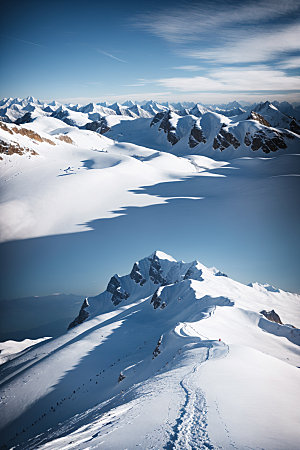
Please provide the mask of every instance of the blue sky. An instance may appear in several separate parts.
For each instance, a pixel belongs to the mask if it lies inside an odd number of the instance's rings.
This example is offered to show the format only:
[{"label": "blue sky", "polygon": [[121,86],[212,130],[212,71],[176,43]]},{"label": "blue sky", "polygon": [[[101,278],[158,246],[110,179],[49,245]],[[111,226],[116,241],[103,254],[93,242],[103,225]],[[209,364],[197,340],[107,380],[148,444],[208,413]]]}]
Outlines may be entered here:
[{"label": "blue sky", "polygon": [[7,2],[2,10],[1,39],[2,68],[0,77],[1,85],[0,97],[32,95],[44,100],[58,99],[64,101],[85,103],[91,100],[121,101],[130,98],[140,100],[152,98],[159,100],[194,100],[206,103],[228,101],[234,99],[253,101],[269,99],[300,101],[300,4],[298,0],[232,1],[211,1],[207,0],[195,2],[147,1],[106,2],[93,0],[81,1],[46,1]]}]

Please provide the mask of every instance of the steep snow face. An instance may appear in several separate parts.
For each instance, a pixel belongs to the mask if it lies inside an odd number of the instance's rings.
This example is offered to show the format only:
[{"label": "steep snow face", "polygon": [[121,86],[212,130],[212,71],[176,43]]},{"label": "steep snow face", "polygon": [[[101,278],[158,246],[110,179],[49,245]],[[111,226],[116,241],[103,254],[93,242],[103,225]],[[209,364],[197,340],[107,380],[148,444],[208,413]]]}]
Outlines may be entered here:
[{"label": "steep snow face", "polygon": [[[127,448],[228,448],[234,444],[237,448],[296,449],[299,441],[297,405],[299,390],[299,356],[300,333],[298,329],[286,324],[299,318],[299,295],[246,286],[231,279],[216,269],[209,269],[197,261],[190,263],[178,262],[163,252],[157,251],[135,263],[129,275],[112,277],[105,293],[84,302],[83,309],[89,312],[88,318],[57,339],[48,341],[26,351],[3,366],[1,371],[0,392],[3,405],[1,443],[9,447],[33,449],[38,448]],[[271,322],[259,312],[264,309],[276,309],[284,324]],[[113,295],[121,302],[113,302]]]}]

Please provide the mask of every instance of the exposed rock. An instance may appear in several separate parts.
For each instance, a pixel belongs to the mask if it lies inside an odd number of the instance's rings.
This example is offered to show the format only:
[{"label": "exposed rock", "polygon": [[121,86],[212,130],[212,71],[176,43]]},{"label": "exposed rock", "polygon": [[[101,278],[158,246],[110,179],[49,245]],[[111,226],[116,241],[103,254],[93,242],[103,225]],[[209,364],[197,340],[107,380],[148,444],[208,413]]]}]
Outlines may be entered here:
[{"label": "exposed rock", "polygon": [[192,264],[185,274],[183,279],[185,280],[188,279],[196,279],[199,281],[203,281],[202,274],[202,270],[197,269],[194,264]]},{"label": "exposed rock", "polygon": [[150,303],[154,303],[153,304],[154,309],[157,309],[161,304],[161,299],[158,295],[158,288],[153,295],[151,299]]},{"label": "exposed rock", "polygon": [[169,142],[173,145],[175,145],[180,139],[176,134],[176,128],[171,124],[172,114],[173,114],[171,110],[169,110],[165,112],[161,112],[157,113],[151,122],[150,127],[159,122],[160,122],[159,128],[158,129],[163,131],[167,134],[167,138]]},{"label": "exposed rock", "polygon": [[14,122],[18,125],[32,122],[32,117],[31,112],[29,112],[25,113],[22,117],[17,119],[17,120]]},{"label": "exposed rock", "polygon": [[258,113],[252,110],[247,120],[254,120],[265,126],[270,127],[271,127],[270,123],[261,115]]},{"label": "exposed rock", "polygon": [[155,124],[159,122],[164,117],[165,113],[164,111],[162,112],[160,112],[156,114],[150,124],[150,128],[151,127]]},{"label": "exposed rock", "polygon": [[159,284],[164,285],[168,283],[162,275],[162,270],[160,265],[159,258],[155,255],[157,254],[153,254],[152,258],[149,258],[150,262],[151,262],[149,270],[149,274],[150,278],[155,284]]},{"label": "exposed rock", "polygon": [[[7,142],[3,140],[0,139],[0,153],[3,154],[10,155],[17,154],[21,156],[22,155],[27,154],[35,156],[39,154],[35,151],[25,147],[21,147],[17,142],[12,142],[14,141]],[[3,159],[2,156],[1,159]]]},{"label": "exposed rock", "polygon": [[86,297],[82,305],[79,313],[77,317],[69,324],[68,329],[68,330],[82,323],[88,318],[89,314],[86,310],[86,309],[89,306],[87,298]]},{"label": "exposed rock", "polygon": [[118,378],[118,383],[119,383],[125,379],[125,376],[121,371]]},{"label": "exposed rock", "polygon": [[74,143],[72,139],[69,136],[65,135],[61,135],[57,138],[60,140],[67,143],[72,144]]},{"label": "exposed rock", "polygon": [[206,140],[200,125],[196,123],[195,123],[191,131],[189,139],[189,144],[190,148],[194,148],[196,146],[200,143],[206,143]]},{"label": "exposed rock", "polygon": [[250,146],[253,151],[256,151],[260,149],[265,153],[275,152],[279,149],[283,149],[287,148],[284,138],[292,139],[293,135],[289,132],[281,133],[273,129],[266,129],[257,131],[253,136],[249,133],[251,132],[246,132],[244,140],[245,145]]},{"label": "exposed rock", "polygon": [[56,145],[53,141],[47,138],[43,137],[42,137],[37,133],[34,131],[29,129],[16,126],[9,128],[4,122],[0,122],[0,128],[12,135],[15,133],[15,134],[19,134],[23,136],[26,136],[33,140],[41,143],[44,142],[48,143],[52,145]]},{"label": "exposed rock", "polygon": [[218,276],[228,277],[228,275],[220,271],[217,272],[213,275]]},{"label": "exposed rock", "polygon": [[300,125],[295,121],[297,120],[293,119],[292,120],[290,123],[290,131],[291,131],[297,134],[300,134]]},{"label": "exposed rock", "polygon": [[153,359],[158,356],[161,352],[160,348],[161,342],[162,344],[163,335],[161,335],[153,352],[153,355],[152,359]]},{"label": "exposed rock", "polygon": [[110,128],[107,123],[107,120],[104,118],[99,119],[101,120],[94,121],[86,124],[85,127],[88,130],[95,131],[101,134],[104,134],[110,130]]},{"label": "exposed rock", "polygon": [[246,132],[244,140],[244,142],[246,146],[250,146],[251,145],[250,134],[249,132]]},{"label": "exposed rock", "polygon": [[222,151],[227,148],[231,145],[236,149],[240,146],[240,142],[229,132],[223,128],[227,125],[223,124],[218,134],[214,139],[213,144],[213,148],[216,149],[220,149],[220,151]]},{"label": "exposed rock", "polygon": [[179,140],[179,138],[176,134],[176,128],[172,125],[170,121],[172,117],[172,113],[170,110],[165,113],[161,122],[159,126],[159,130],[163,130],[167,135],[167,138],[169,142],[173,145],[175,145]]},{"label": "exposed rock", "polygon": [[279,324],[283,324],[278,314],[273,310],[270,311],[262,310],[260,313],[264,315],[267,319],[271,321]]},{"label": "exposed rock", "polygon": [[111,299],[112,303],[116,306],[123,300],[125,300],[131,295],[125,291],[121,286],[120,281],[118,275],[114,275],[110,280],[107,287],[107,291],[112,294],[112,298]]},{"label": "exposed rock", "polygon": [[274,131],[273,132],[273,137],[269,136],[267,136],[263,131],[259,131],[254,135],[252,143],[251,148],[254,152],[260,149],[265,153],[270,153],[271,151],[275,152],[279,149],[283,149],[287,148],[287,146],[283,138],[278,132]]},{"label": "exposed rock", "polygon": [[146,281],[140,272],[140,270],[138,264],[139,263],[134,263],[134,265],[130,274],[131,279],[133,279],[136,283],[141,285],[142,286]]}]

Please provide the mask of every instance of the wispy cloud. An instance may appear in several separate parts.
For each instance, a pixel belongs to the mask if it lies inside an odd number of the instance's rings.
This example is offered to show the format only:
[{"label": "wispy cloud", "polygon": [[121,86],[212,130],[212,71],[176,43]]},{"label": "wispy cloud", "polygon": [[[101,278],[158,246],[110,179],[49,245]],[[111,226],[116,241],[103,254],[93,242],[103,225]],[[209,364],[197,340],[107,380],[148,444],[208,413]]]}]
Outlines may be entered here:
[{"label": "wispy cloud", "polygon": [[222,91],[233,92],[268,91],[272,92],[277,91],[300,91],[300,76],[288,76],[283,70],[274,70],[270,69],[266,66],[257,66],[250,68],[233,68],[211,71],[207,76],[181,77],[164,78],[157,80],[158,84],[166,88],[179,91],[190,92],[211,92]]},{"label": "wispy cloud", "polygon": [[171,69],[178,70],[193,71],[197,71],[201,70],[201,67],[196,65],[185,65],[181,66],[174,67]]},{"label": "wispy cloud", "polygon": [[[287,57],[288,53],[300,51],[300,5],[299,0],[251,0],[247,2],[229,0],[225,2],[221,1],[204,0],[196,4],[168,9],[162,9],[148,15],[137,16],[137,25],[152,34],[172,43],[174,51],[180,56],[186,58],[200,59],[205,64],[234,65],[252,63],[259,63]],[[174,67],[175,70],[199,70],[195,64]]]},{"label": "wispy cloud", "polygon": [[168,41],[180,43],[197,40],[213,30],[219,31],[234,28],[240,25],[252,25],[256,26],[260,21],[269,22],[277,18],[281,18],[288,14],[299,12],[300,6],[298,0],[253,0],[246,3],[238,2],[231,0],[224,2],[205,0],[199,4],[179,7],[159,10],[145,15],[139,15],[135,18],[137,26],[141,27],[147,31]]},{"label": "wispy cloud", "polygon": [[44,48],[46,48],[46,46],[42,45],[42,44],[26,40],[10,36],[6,35],[3,35],[1,36],[7,39],[23,43],[30,45],[39,47]]},{"label": "wispy cloud", "polygon": [[279,29],[243,36],[238,39],[237,32],[228,36],[225,41],[225,45],[218,47],[209,49],[189,50],[185,51],[183,55],[204,60],[211,60],[222,64],[256,62],[269,61],[287,52],[296,51],[300,50],[299,38],[296,37],[300,35],[300,23],[289,25]]},{"label": "wispy cloud", "polygon": [[279,65],[280,68],[285,69],[293,69],[300,68],[300,56],[296,57],[294,57],[288,58],[282,61]]},{"label": "wispy cloud", "polygon": [[128,62],[124,60],[115,56],[116,55],[112,55],[112,54],[107,52],[100,49],[96,49],[97,52],[106,56],[110,58],[119,62],[126,63]]}]

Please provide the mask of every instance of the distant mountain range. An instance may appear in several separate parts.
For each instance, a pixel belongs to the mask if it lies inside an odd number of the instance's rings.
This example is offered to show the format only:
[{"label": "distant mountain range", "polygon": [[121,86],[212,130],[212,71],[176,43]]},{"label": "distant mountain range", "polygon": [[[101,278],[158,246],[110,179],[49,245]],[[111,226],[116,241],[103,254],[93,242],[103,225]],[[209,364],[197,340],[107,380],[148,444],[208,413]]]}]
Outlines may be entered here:
[{"label": "distant mountain range", "polygon": [[[152,101],[145,102],[138,104],[128,100],[122,104],[92,103],[85,105],[63,105],[55,101],[48,103],[44,103],[32,97],[24,99],[14,98],[6,98],[0,101],[0,120],[5,123],[12,123],[20,125],[33,123],[37,118],[54,118],[70,126],[97,132],[115,140],[125,141],[154,148],[166,150],[178,155],[192,152],[210,156],[226,149],[226,154],[236,156],[238,149],[245,152],[249,149],[255,151],[259,150],[266,154],[274,151],[288,149],[292,142],[299,139],[300,127],[300,108],[285,102],[266,102],[242,107],[238,102],[232,102],[225,105],[213,105],[207,106],[199,104],[185,103],[162,104]],[[3,138],[2,145],[2,154],[7,146]]]}]

